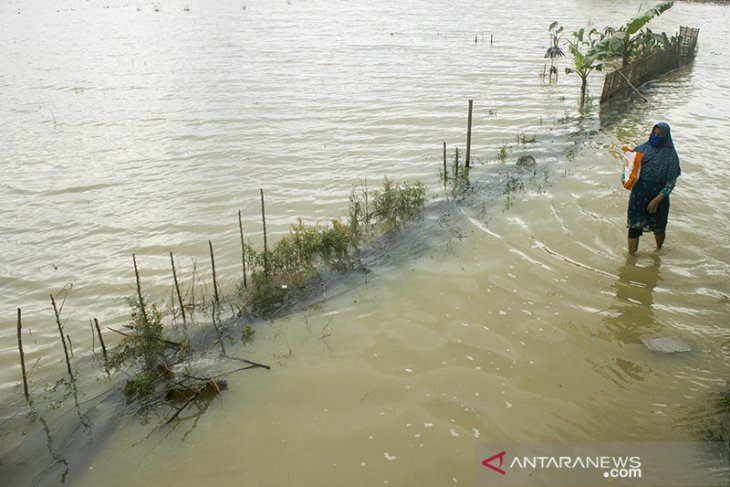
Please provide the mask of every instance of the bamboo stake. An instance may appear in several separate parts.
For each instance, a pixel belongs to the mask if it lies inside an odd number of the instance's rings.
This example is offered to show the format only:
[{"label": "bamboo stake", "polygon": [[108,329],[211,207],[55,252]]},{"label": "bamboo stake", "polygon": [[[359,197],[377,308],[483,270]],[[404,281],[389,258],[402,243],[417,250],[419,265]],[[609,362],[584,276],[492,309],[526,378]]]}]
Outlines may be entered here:
[{"label": "bamboo stake", "polygon": [[239,209],[238,213],[238,217],[240,234],[242,254],[242,260],[243,284],[244,288],[247,288],[247,282],[245,252],[245,245],[241,210]]},{"label": "bamboo stake", "polygon": [[443,166],[444,180],[444,184],[446,184],[447,178],[447,156],[446,152],[447,152],[446,142],[443,142]]},{"label": "bamboo stake", "polygon": [[17,335],[20,359],[23,381],[25,399],[29,402],[29,395],[25,362],[23,347],[22,342],[22,334],[21,336],[22,324],[21,316],[22,312],[20,307],[17,310]]},{"label": "bamboo stake", "polygon": [[365,223],[369,225],[369,211],[368,204],[369,204],[367,179],[364,180],[365,211]]},{"label": "bamboo stake", "polygon": [[175,287],[181,311],[184,326],[186,326],[186,316],[184,306],[180,289],[177,277],[174,259],[172,251],[170,251],[170,257],[173,275]]},{"label": "bamboo stake", "polygon": [[468,117],[467,136],[467,140],[465,162],[465,167],[468,168],[470,167],[470,161],[471,141],[472,123],[473,101],[471,98],[468,102]]},{"label": "bamboo stake", "polygon": [[149,322],[146,311],[146,307],[143,298],[141,288],[140,278],[136,261],[136,257],[133,253],[133,260],[136,279],[136,283],[140,306],[143,317],[147,326],[149,326]]},{"label": "bamboo stake", "polygon": [[455,149],[455,166],[454,179],[458,181],[459,161],[459,151],[457,146]]},{"label": "bamboo stake", "polygon": [[66,341],[63,331],[63,326],[62,326],[59,314],[54,297],[50,295],[53,307],[57,325],[60,335],[62,343],[64,350],[65,357],[68,373],[72,382],[75,382],[70,363]]},{"label": "bamboo stake", "polygon": [[265,208],[265,202],[263,189],[260,189],[261,201],[261,209],[263,229],[264,251],[264,272],[267,278],[268,277],[269,271],[268,256],[267,233],[266,227]]},{"label": "bamboo stake", "polygon": [[197,270],[197,263],[193,258],[193,269],[192,278],[191,301],[191,320],[195,321],[194,320],[195,304],[195,278],[197,273],[196,268]]},{"label": "bamboo stake", "polygon": [[107,352],[99,324],[98,319],[94,318],[94,322],[98,337],[99,338],[103,353],[105,361],[107,360]]},{"label": "bamboo stake", "polygon": [[220,302],[216,277],[214,254],[212,242],[210,240],[208,241],[209,245],[212,268],[213,279],[214,295],[216,303],[220,305]]}]

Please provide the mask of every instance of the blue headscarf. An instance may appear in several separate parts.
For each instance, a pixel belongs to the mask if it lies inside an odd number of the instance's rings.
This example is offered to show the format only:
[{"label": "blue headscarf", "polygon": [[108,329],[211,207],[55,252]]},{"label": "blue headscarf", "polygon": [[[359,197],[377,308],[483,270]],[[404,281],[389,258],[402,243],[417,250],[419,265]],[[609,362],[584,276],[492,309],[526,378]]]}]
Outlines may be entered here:
[{"label": "blue headscarf", "polygon": [[675,180],[681,173],[678,156],[673,144],[670,126],[664,122],[659,122],[651,129],[650,138],[653,133],[655,128],[659,128],[664,137],[663,143],[657,147],[648,141],[641,144],[636,147],[634,151],[643,153],[641,168],[640,178],[653,181],[660,182]]}]

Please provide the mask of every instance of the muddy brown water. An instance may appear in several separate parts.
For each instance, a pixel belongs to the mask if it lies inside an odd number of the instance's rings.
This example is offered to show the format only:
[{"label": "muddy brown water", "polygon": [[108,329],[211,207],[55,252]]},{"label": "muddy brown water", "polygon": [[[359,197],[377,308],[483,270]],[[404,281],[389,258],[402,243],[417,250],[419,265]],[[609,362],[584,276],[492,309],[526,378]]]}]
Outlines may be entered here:
[{"label": "muddy brown water", "polygon": [[[63,308],[66,330],[73,340],[82,411],[92,411],[93,433],[80,429],[58,455],[69,458],[69,485],[333,485],[473,485],[476,446],[484,441],[655,440],[694,439],[716,414],[711,402],[728,386],[729,220],[726,208],[730,178],[722,137],[729,132],[727,6],[679,3],[657,20],[654,30],[701,27],[697,61],[642,88],[649,101],[632,100],[579,113],[577,79],[562,74],[556,86],[540,81],[549,22],[557,18],[567,26],[620,24],[639,9],[639,2],[529,2],[491,4],[472,2],[290,1],[273,2],[172,3],[155,12],[150,3],[4,2],[0,7],[0,38],[5,46],[0,70],[2,154],[0,299],[4,304],[0,342],[3,472],[55,486],[63,464],[52,465],[42,435],[34,460],[18,469],[14,448],[40,428],[25,415],[15,335],[15,309],[23,307],[31,391],[57,439],[79,422],[70,397],[60,409],[47,409],[58,393],[46,391],[65,371],[48,295],[73,283]],[[121,377],[106,381],[91,356],[90,317],[112,327],[125,324],[134,283],[131,254],[137,254],[146,291],[160,303],[170,299],[169,251],[174,251],[185,279],[190,279],[194,259],[201,274],[209,273],[207,239],[214,241],[221,286],[231,293],[239,277],[237,209],[253,242],[260,245],[257,198],[260,186],[267,192],[270,230],[276,239],[299,217],[314,223],[344,214],[352,184],[377,185],[384,174],[397,181],[422,179],[430,188],[426,214],[365,258],[370,273],[345,276],[324,289],[311,306],[280,319],[257,324],[254,342],[234,352],[273,367],[231,374],[224,396],[205,405],[203,415],[191,410],[176,428],[154,432],[111,400],[91,409]],[[684,171],[674,193],[666,248],[657,254],[645,236],[635,262],[626,262],[624,227],[627,192],[618,185],[618,146],[641,141],[655,120],[670,122]],[[475,99],[472,191],[460,199],[446,198],[438,180],[442,142],[464,148],[467,100]],[[691,352],[671,356],[649,352],[640,339],[672,335],[693,347]],[[534,173],[513,166],[523,152],[539,161]],[[210,358],[210,370],[226,371],[226,362]],[[519,133],[537,137],[534,143],[518,143]],[[597,95],[601,79],[595,76],[588,85]],[[496,158],[502,145],[507,149],[506,164]],[[523,188],[504,194],[509,180]]]}]

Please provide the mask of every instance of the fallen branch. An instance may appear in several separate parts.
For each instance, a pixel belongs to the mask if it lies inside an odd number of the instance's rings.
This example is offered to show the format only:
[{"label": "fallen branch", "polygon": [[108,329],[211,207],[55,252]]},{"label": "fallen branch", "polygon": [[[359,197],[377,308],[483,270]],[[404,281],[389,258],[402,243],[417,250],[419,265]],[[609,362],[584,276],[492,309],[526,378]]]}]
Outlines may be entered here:
[{"label": "fallen branch", "polygon": [[182,411],[194,400],[196,399],[198,395],[194,394],[181,406],[177,409],[175,413],[167,420],[163,426],[166,426],[170,424],[173,420],[177,418]]},{"label": "fallen branch", "polygon": [[[177,386],[182,389],[191,393],[192,395],[186,398],[184,402],[178,407],[173,415],[165,422],[163,426],[167,426],[180,415],[182,411],[188,407],[193,401],[212,388],[219,397],[222,389],[227,389],[227,382],[218,380],[218,378],[240,371],[260,367],[269,368],[268,366],[257,364],[252,364],[246,367],[243,367],[229,371],[209,377],[199,377],[188,375],[182,380],[172,382]],[[168,400],[175,394],[181,391],[174,389],[168,389],[166,396]],[[194,379],[198,384],[186,384],[185,379]],[[236,360],[241,360],[247,362],[245,359],[237,359],[234,357],[227,357]],[[196,385],[201,387],[195,387]]]},{"label": "fallen branch", "polygon": [[[183,346],[183,344],[176,342],[153,336],[145,336],[144,338],[152,339],[157,340],[164,343],[172,348],[181,349]],[[139,338],[142,336],[137,336],[126,333],[119,330],[114,329],[108,326],[107,329],[122,335],[126,337],[133,338]]]},{"label": "fallen branch", "polygon": [[253,366],[263,368],[270,370],[270,366],[245,359],[236,357],[226,356],[225,357],[232,360],[236,360],[242,362],[247,363]]}]

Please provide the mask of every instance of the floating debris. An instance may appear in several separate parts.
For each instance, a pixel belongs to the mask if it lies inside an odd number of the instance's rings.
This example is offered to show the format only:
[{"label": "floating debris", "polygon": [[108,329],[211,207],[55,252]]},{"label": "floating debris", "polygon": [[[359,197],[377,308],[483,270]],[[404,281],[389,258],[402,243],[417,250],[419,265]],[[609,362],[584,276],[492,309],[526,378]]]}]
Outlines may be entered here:
[{"label": "floating debris", "polygon": [[685,352],[691,351],[691,347],[684,343],[672,337],[661,337],[663,338],[643,339],[641,340],[649,350],[666,353]]}]

